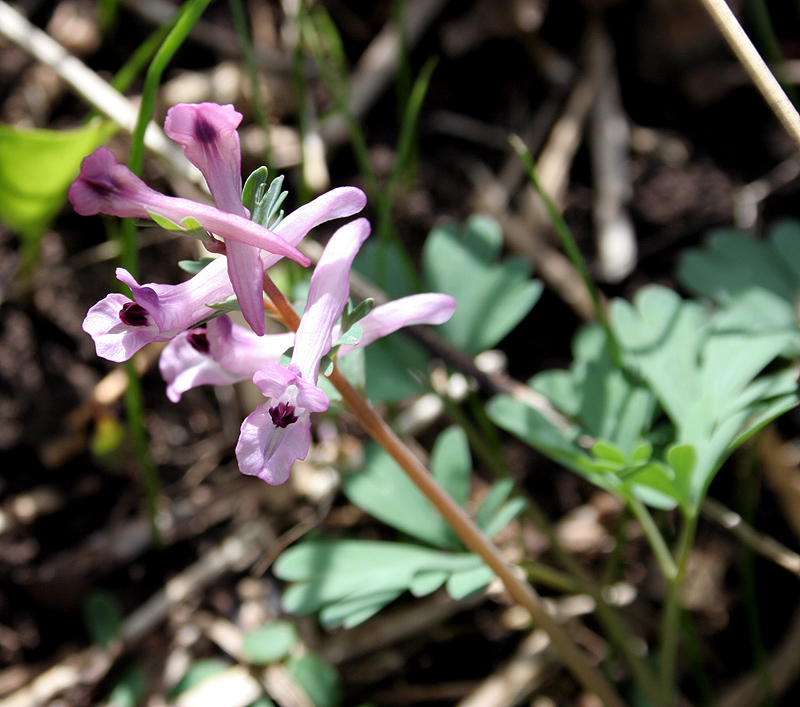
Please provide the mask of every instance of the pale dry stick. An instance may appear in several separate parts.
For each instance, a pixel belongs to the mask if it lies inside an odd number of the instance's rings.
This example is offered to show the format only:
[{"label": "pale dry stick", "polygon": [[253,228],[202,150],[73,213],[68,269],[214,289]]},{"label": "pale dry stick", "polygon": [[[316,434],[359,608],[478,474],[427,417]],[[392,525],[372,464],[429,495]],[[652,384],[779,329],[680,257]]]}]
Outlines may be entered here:
[{"label": "pale dry stick", "polygon": [[546,652],[548,642],[547,635],[542,631],[535,631],[523,641],[509,661],[497,671],[484,680],[472,694],[458,703],[457,707],[512,707],[523,702],[541,685],[552,670],[553,662]]},{"label": "pale dry stick", "polygon": [[706,498],[702,506],[702,512],[704,516],[713,520],[724,528],[728,530],[740,540],[756,552],[777,564],[796,576],[800,578],[800,555],[790,549],[767,534],[760,532],[744,521],[741,516],[714,499]]},{"label": "pale dry stick", "polygon": [[182,572],[170,580],[157,592],[123,621],[119,633],[119,638],[105,651],[92,647],[71,655],[35,678],[31,682],[2,701],[2,707],[39,707],[50,702],[61,692],[85,683],[97,683],[104,677],[124,650],[136,643],[168,616],[171,609],[228,571],[240,569],[251,564],[264,550],[274,537],[271,528],[261,521],[251,521],[244,525]]},{"label": "pale dry stick", "polygon": [[[501,581],[513,598],[529,612],[534,623],[546,632],[560,658],[587,690],[595,694],[608,707],[624,707],[624,702],[600,671],[593,665],[561,625],[552,618],[539,596],[528,583],[520,579],[513,567],[507,563],[494,545],[482,532],[462,507],[447,494],[419,460],[373,409],[367,401],[335,367],[328,378],[366,432],[396,461],[412,481],[437,509],[468,549],[480,556]],[[263,288],[283,319],[284,324],[293,331],[297,330],[301,319],[269,277],[265,274]]]},{"label": "pale dry stick", "polygon": [[[33,25],[22,15],[5,2],[0,0],[0,33],[19,46],[37,60],[49,66],[83,99],[126,131],[132,133],[136,125],[139,110],[131,102],[48,35]],[[167,139],[162,130],[151,121],[145,134],[145,146],[164,159],[184,177],[196,184],[203,184],[202,175],[186,160],[179,147]]]},{"label": "pale dry stick", "polygon": [[630,126],[621,101],[618,73],[615,62],[609,69],[604,88],[597,96],[591,112],[588,133],[593,180],[595,187],[592,210],[597,248],[596,262],[598,278],[607,282],[617,283],[629,275],[637,264],[637,246],[635,229],[627,208],[633,192],[629,153],[630,149]]},{"label": "pale dry stick", "polygon": [[[536,160],[538,177],[543,190],[562,209],[565,201],[571,167],[578,150],[591,109],[608,75],[612,60],[612,52],[610,40],[597,24],[592,24],[587,32],[585,55],[585,69],[573,88],[561,114],[551,131],[545,145]],[[527,185],[523,213],[526,218],[532,219],[532,227],[550,224],[550,220],[538,194],[532,186]]]},{"label": "pale dry stick", "polygon": [[700,0],[725,38],[734,53],[755,84],[769,106],[794,141],[800,150],[800,116],[795,108],[741,26],[725,0]]}]

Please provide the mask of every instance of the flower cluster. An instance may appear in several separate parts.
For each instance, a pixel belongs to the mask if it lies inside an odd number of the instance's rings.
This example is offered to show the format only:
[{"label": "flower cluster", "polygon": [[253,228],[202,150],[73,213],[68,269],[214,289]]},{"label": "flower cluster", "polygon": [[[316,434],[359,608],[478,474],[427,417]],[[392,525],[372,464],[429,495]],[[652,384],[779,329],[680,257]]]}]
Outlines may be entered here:
[{"label": "flower cluster", "polygon": [[[329,241],[311,277],[308,299],[296,333],[265,334],[264,278],[266,269],[285,256],[307,266],[310,262],[296,247],[315,226],[330,220],[355,215],[365,206],[366,196],[353,186],[331,190],[274,223],[250,212],[243,202],[238,126],[242,116],[230,106],[206,103],[176,105],[168,111],[164,132],[183,147],[186,157],[203,173],[216,207],[157,193],[116,160],[110,150],[102,147],[85,159],[68,195],[76,211],[84,215],[103,213],[124,217],[149,218],[177,229],[201,233],[221,255],[180,285],[140,284],[125,269],[117,268],[117,278],[131,289],[133,299],[113,292],[90,309],[82,327],[94,340],[98,355],[117,363],[128,359],[148,342],[168,341],[159,362],[170,399],[176,402],[186,390],[202,384],[221,385],[252,379],[267,399],[244,420],[236,450],[240,471],[276,485],[287,480],[293,463],[307,455],[310,439],[310,413],[326,411],[330,402],[317,384],[321,361],[339,339],[342,315],[349,298],[349,272],[355,257],[371,230],[368,222],[361,217],[339,228]],[[361,340],[336,347],[339,357],[407,325],[444,323],[456,309],[452,297],[433,293],[402,298],[369,311],[360,321]],[[233,322],[219,307],[234,297],[250,329]],[[292,348],[291,362],[285,367],[279,363],[283,353]]]}]

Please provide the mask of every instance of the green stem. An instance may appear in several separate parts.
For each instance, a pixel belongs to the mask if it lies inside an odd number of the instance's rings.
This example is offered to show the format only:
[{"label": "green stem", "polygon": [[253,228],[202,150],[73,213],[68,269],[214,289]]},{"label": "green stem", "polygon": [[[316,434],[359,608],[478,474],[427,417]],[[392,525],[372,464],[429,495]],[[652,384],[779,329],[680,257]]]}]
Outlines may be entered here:
[{"label": "green stem", "polygon": [[595,318],[602,327],[606,335],[608,348],[614,364],[621,370],[625,370],[622,359],[621,349],[610,325],[599,290],[591,276],[585,261],[565,221],[549,195],[545,192],[539,180],[534,161],[527,147],[520,137],[516,135],[511,135],[509,140],[513,148],[522,160],[532,184],[544,203],[545,208],[567,256],[579,274],[590,296],[592,301]]},{"label": "green stem", "polygon": [[667,545],[652,516],[649,511],[640,500],[632,496],[628,501],[630,507],[640,524],[660,566],[661,571],[668,582],[672,582],[678,576],[678,568]]},{"label": "green stem", "polygon": [[265,148],[263,158],[264,165],[271,168],[270,153],[271,149],[269,127],[267,113],[262,97],[254,51],[246,14],[242,0],[229,0],[229,6],[242,53],[244,66],[251,86],[253,112],[256,124],[261,128],[265,138]]},{"label": "green stem", "polygon": [[668,591],[662,621],[662,636],[660,656],[659,683],[660,699],[658,703],[662,707],[674,707],[677,702],[676,668],[681,624],[681,594],[697,524],[697,514],[685,518],[676,553],[676,574],[668,582]]},{"label": "green stem", "polygon": [[[137,124],[133,134],[128,165],[135,174],[140,175],[143,167],[145,130],[152,117],[157,93],[163,71],[211,0],[190,0],[181,7],[180,15],[153,59],[147,72]],[[125,368],[128,378],[128,385],[125,396],[127,416],[135,451],[142,475],[146,498],[155,544],[160,545],[160,537],[156,521],[160,484],[156,468],[150,456],[144,422],[144,412],[140,376],[130,361]],[[131,219],[123,219],[121,233],[121,263],[134,277],[138,277],[138,252],[135,225]]]},{"label": "green stem", "polygon": [[133,134],[128,166],[136,175],[141,174],[144,158],[144,134],[153,114],[157,94],[163,73],[169,63],[209,4],[212,0],[188,0],[181,8],[179,17],[156,54],[147,71],[137,123]]}]

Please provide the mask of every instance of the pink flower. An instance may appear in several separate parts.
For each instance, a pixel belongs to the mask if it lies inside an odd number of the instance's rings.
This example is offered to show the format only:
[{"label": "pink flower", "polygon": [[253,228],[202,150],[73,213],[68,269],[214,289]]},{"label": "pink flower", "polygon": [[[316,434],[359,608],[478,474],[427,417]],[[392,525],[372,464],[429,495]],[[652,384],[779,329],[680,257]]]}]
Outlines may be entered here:
[{"label": "pink flower", "polygon": [[[236,453],[240,469],[245,474],[257,476],[271,485],[287,481],[293,461],[306,458],[310,442],[310,413],[325,411],[328,406],[327,396],[316,385],[321,358],[332,348],[337,323],[349,297],[349,273],[354,258],[370,231],[369,223],[362,218],[340,228],[330,240],[312,276],[307,305],[296,334],[292,359],[287,369],[272,361],[255,373],[253,380],[269,399],[246,418],[242,425]],[[447,321],[455,309],[455,300],[445,295],[419,295],[405,299],[405,309],[401,300],[378,308],[361,320],[364,345],[407,324]]]},{"label": "pink flower", "polygon": [[[228,267],[227,258],[218,258],[189,280],[178,285],[147,284],[141,286],[122,268],[117,269],[117,278],[132,288],[134,301],[120,294],[110,294],[90,309],[83,323],[84,330],[92,336],[99,356],[117,362],[126,360],[148,343],[154,341],[168,341],[216,313],[209,305],[224,301],[235,292],[226,271]],[[365,207],[366,197],[362,191],[353,187],[341,187],[327,192],[291,213],[278,224],[274,232],[293,245],[299,243],[311,229],[329,220],[353,215]],[[281,256],[266,252],[261,253],[261,267],[266,268],[277,262]]]},{"label": "pink flower", "polygon": [[117,268],[116,273],[118,279],[130,287],[134,300],[121,294],[112,293],[89,309],[82,328],[94,339],[98,355],[111,361],[120,362],[127,360],[147,343],[158,341],[168,341],[189,328],[196,325],[216,313],[209,305],[224,301],[234,292],[226,273],[226,260],[219,257],[186,282],[174,286],[151,283],[141,286],[124,268]]},{"label": "pink flower", "polygon": [[276,362],[294,343],[294,333],[288,332],[281,334],[258,336],[246,328],[232,323],[229,317],[223,315],[210,321],[205,325],[182,333],[172,340],[161,354],[159,365],[162,376],[167,383],[167,392],[169,399],[176,403],[184,392],[199,385],[226,385],[253,378],[254,373],[270,362]]},{"label": "pink flower", "polygon": [[[204,175],[217,208],[245,218],[249,216],[241,200],[242,185],[240,144],[237,128],[243,116],[230,105],[220,105],[213,103],[178,104],[169,109],[164,126],[166,135],[182,146],[186,156]],[[262,289],[263,269],[258,248],[231,240],[226,243],[226,254],[228,258],[228,273],[244,317],[257,335],[265,334],[264,307]]]},{"label": "pink flower", "polygon": [[197,222],[206,230],[220,237],[264,249],[276,255],[289,257],[305,266],[310,264],[309,259],[278,235],[244,217],[222,211],[213,207],[186,199],[166,196],[150,188],[127,168],[117,162],[112,152],[107,147],[101,147],[82,161],[80,174],[69,190],[69,198],[75,209],[80,215],[91,215],[103,213],[120,217],[149,218],[151,213],[180,225],[188,218]]}]

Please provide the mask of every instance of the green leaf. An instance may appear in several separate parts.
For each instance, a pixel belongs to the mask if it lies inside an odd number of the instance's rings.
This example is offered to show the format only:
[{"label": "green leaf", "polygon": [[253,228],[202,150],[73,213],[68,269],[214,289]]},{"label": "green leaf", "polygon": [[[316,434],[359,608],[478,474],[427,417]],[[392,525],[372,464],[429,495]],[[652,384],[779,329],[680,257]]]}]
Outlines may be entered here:
[{"label": "green leaf", "polygon": [[459,600],[484,590],[493,580],[495,575],[490,568],[485,565],[482,565],[471,569],[452,574],[447,581],[447,590],[449,595],[455,600]]},{"label": "green leaf", "polygon": [[283,176],[274,178],[267,189],[266,185],[268,178],[268,169],[263,166],[251,173],[245,182],[242,193],[242,203],[249,210],[251,220],[269,229],[274,229],[282,219],[284,213],[279,209],[289,192],[281,191]]},{"label": "green leaf", "polygon": [[[460,547],[460,543],[440,514],[391,457],[375,444],[367,448],[363,472],[351,475],[344,481],[343,491],[351,502],[383,522],[421,541],[436,547],[452,549]],[[445,468],[443,460],[440,464],[440,473],[451,473]],[[452,479],[454,487],[458,481]],[[463,491],[459,490],[459,495],[463,497]]]},{"label": "green leaf", "polygon": [[[796,390],[772,385],[777,379],[767,376],[759,378],[760,372],[788,347],[793,333],[742,327],[747,318],[742,313],[750,304],[745,300],[735,300],[715,314],[665,288],[647,287],[640,290],[633,304],[616,301],[611,305],[611,320],[626,359],[653,391],[675,429],[675,442],[681,449],[688,445],[695,451],[691,466],[685,452],[676,452],[676,481],[677,499],[689,513],[695,513],[711,481],[737,440],[742,439],[752,420],[758,427],[796,401]],[[774,408],[766,404],[769,399],[781,394],[790,396]]]},{"label": "green leaf", "polygon": [[757,239],[748,233],[731,229],[723,229],[712,232],[704,248],[687,250],[681,261],[678,276],[683,286],[691,293],[712,299],[718,306],[727,306],[735,302],[738,306],[739,325],[746,331],[783,331],[791,337],[790,349],[787,354],[793,356],[800,355],[800,332],[797,327],[795,303],[800,292],[800,221],[791,219],[781,222],[772,229],[768,239]]},{"label": "green leaf", "polygon": [[171,691],[171,698],[173,699],[186,692],[196,687],[206,680],[222,673],[229,669],[231,664],[227,661],[217,658],[207,658],[195,661],[191,664],[188,670],[173,688]]},{"label": "green leaf", "polygon": [[529,279],[530,269],[526,261],[519,258],[510,258],[496,262],[503,236],[499,224],[489,217],[472,216],[463,228],[453,225],[433,230],[426,241],[423,251],[423,266],[426,285],[430,290],[450,294],[458,301],[458,308],[452,318],[440,327],[441,334],[468,353],[476,354],[497,344],[526,316],[538,299],[542,290],[541,282]]},{"label": "green leaf", "polygon": [[226,314],[233,311],[239,311],[240,309],[236,295],[232,295],[221,302],[217,303],[207,304],[208,307],[214,310],[219,314]]},{"label": "green leaf", "polygon": [[193,275],[198,273],[214,260],[214,258],[208,257],[204,257],[197,260],[182,260],[178,262],[179,267],[183,270]]},{"label": "green leaf", "polygon": [[84,601],[83,610],[86,627],[94,644],[102,648],[107,648],[111,642],[119,636],[122,620],[122,613],[115,597],[109,592],[102,590],[95,590]]},{"label": "green leaf", "polygon": [[292,624],[286,621],[277,621],[264,625],[245,635],[243,640],[242,649],[244,655],[250,663],[257,665],[264,665],[282,660],[287,656],[291,648],[298,640],[296,629]]},{"label": "green leaf", "polygon": [[108,122],[97,120],[77,129],[63,131],[22,129],[7,125],[0,125],[0,221],[31,243],[35,243],[45,233],[65,202],[68,187],[78,174],[81,160],[114,134],[117,128]]},{"label": "green leaf", "polygon": [[340,335],[339,339],[335,342],[334,346],[345,345],[357,345],[361,340],[363,336],[363,331],[361,325],[355,321],[346,331]]},{"label": "green leaf", "polygon": [[457,426],[451,426],[442,432],[437,439],[431,452],[430,469],[433,476],[450,496],[461,506],[465,506],[469,499],[472,462],[466,435],[463,429]]},{"label": "green leaf", "polygon": [[166,217],[155,212],[148,210],[147,212],[149,216],[157,225],[165,230],[180,232],[200,239],[208,242],[210,239],[206,231],[198,221],[192,217],[187,217],[182,220],[180,224],[174,222]]},{"label": "green leaf", "polygon": [[287,665],[289,671],[317,707],[338,707],[342,700],[342,692],[337,671],[331,664],[316,654],[310,653],[298,658],[290,660]]},{"label": "green leaf", "polygon": [[371,401],[387,403],[397,402],[424,392],[425,387],[420,381],[426,379],[430,356],[420,345],[412,341],[403,332],[398,332],[377,340],[364,349],[366,386],[366,393]]},{"label": "green leaf", "polygon": [[284,552],[278,559],[274,567],[276,577],[294,583],[284,591],[283,604],[286,611],[293,613],[309,613],[322,610],[320,617],[328,625],[334,627],[346,623],[351,626],[373,614],[402,593],[413,589],[419,597],[425,590],[434,591],[442,582],[433,581],[432,573],[455,573],[473,569],[482,565],[480,558],[472,554],[443,552],[408,544],[352,540],[329,541],[311,540],[300,544]]}]

